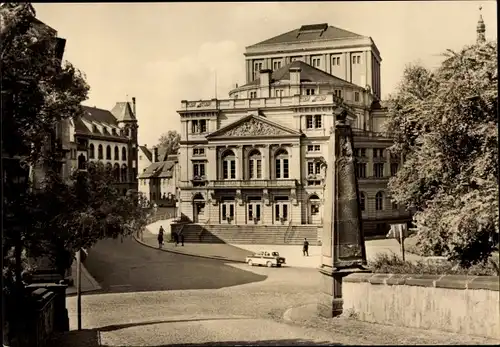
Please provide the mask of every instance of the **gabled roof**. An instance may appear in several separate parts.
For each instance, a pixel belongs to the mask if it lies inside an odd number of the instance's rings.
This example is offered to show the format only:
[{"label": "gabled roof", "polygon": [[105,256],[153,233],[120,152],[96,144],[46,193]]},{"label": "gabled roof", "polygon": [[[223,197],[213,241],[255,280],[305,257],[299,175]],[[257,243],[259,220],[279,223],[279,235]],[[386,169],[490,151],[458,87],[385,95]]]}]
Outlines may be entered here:
[{"label": "gabled roof", "polygon": [[153,156],[151,151],[145,146],[139,146],[139,149],[142,151],[149,161],[152,161],[152,156]]},{"label": "gabled roof", "polygon": [[163,161],[159,162],[153,163],[145,169],[145,171],[139,175],[139,179],[162,178],[169,178],[173,177],[173,170],[176,162],[170,161]]},{"label": "gabled roof", "polygon": [[[300,78],[301,82],[318,82],[331,83],[340,86],[348,86],[357,88],[362,90],[362,88],[352,83],[337,77],[317,68],[314,67],[304,62],[298,60],[286,65],[279,69],[274,71],[271,76],[271,83],[278,81],[286,80],[289,81],[290,79],[290,68],[300,68]],[[260,78],[259,78],[241,87],[253,85],[260,85]]]},{"label": "gabled roof", "polygon": [[228,137],[259,137],[294,136],[301,136],[301,133],[295,130],[273,122],[261,116],[253,115],[249,115],[238,120],[206,136],[207,139],[223,138]]},{"label": "gabled roof", "polygon": [[111,111],[112,115],[119,121],[134,121],[137,119],[136,118],[132,110],[132,108],[129,102],[117,102],[116,104]]},{"label": "gabled roof", "polygon": [[305,25],[300,28],[281,34],[248,47],[254,47],[264,45],[294,43],[308,41],[319,41],[334,40],[350,38],[358,38],[363,36],[343,29],[332,26],[328,26],[328,23],[321,24]]},{"label": "gabled roof", "polygon": [[95,107],[83,106],[82,104],[83,112],[83,118],[90,122],[97,122],[116,126],[118,125],[117,120],[111,112],[107,110],[101,109]]}]

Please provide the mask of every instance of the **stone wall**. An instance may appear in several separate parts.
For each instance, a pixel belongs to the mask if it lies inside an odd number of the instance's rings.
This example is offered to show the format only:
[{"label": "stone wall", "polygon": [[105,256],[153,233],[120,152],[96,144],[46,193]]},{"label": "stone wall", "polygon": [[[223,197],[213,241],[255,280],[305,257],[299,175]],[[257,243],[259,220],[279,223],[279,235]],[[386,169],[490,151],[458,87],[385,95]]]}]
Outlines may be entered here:
[{"label": "stone wall", "polygon": [[435,275],[403,275],[362,273],[349,275],[343,279],[343,311],[353,315],[359,320],[376,323],[427,329],[433,329],[500,339],[499,277],[487,276]]}]

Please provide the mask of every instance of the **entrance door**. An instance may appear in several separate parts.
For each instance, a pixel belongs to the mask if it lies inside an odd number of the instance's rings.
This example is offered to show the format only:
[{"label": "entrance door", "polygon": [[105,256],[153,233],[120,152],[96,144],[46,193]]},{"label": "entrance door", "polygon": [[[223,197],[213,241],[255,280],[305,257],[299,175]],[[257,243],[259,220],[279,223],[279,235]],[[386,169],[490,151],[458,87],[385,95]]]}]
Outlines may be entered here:
[{"label": "entrance door", "polygon": [[204,202],[196,202],[195,200],[194,205],[193,222],[196,223],[200,223],[200,215],[203,219],[204,214],[205,204]]},{"label": "entrance door", "polygon": [[221,211],[220,209],[221,215],[221,224],[225,223],[230,224],[234,222],[235,216],[235,202],[233,201],[225,201],[221,203]]},{"label": "entrance door", "polygon": [[259,202],[249,202],[247,205],[247,213],[248,223],[260,224],[262,219],[261,216],[261,203]]},{"label": "entrance door", "polygon": [[289,220],[289,204],[286,202],[281,202],[281,201],[275,203],[275,222],[277,223],[281,223],[286,224]]}]

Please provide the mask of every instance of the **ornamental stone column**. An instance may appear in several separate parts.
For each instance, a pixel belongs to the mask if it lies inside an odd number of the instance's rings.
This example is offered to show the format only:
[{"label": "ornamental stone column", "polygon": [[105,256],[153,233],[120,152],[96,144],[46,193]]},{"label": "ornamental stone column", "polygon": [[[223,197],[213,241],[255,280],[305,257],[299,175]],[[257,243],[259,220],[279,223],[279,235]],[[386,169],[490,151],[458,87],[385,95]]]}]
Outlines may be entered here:
[{"label": "ornamental stone column", "polygon": [[322,253],[320,271],[322,278],[317,310],[320,316],[331,318],[341,314],[343,305],[342,294],[342,278],[354,272],[370,272],[363,267],[366,263],[366,256],[359,199],[358,183],[355,173],[355,161],[352,131],[346,121],[347,111],[342,108],[337,108],[334,113],[335,124],[330,133],[329,152],[327,159],[327,169],[322,240]]}]

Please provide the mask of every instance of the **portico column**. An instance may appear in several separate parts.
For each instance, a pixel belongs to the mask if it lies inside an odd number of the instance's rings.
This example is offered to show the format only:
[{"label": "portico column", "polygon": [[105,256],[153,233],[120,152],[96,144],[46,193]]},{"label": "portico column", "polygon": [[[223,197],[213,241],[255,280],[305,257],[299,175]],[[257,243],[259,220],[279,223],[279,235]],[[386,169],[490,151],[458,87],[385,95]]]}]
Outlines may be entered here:
[{"label": "portico column", "polygon": [[236,149],[237,162],[236,169],[236,179],[238,180],[242,180],[244,179],[243,175],[244,169],[244,163],[243,146],[239,145]]},{"label": "portico column", "polygon": [[262,163],[263,167],[263,178],[267,180],[269,180],[271,176],[271,150],[271,146],[268,144],[266,144],[262,151],[263,159]]}]

